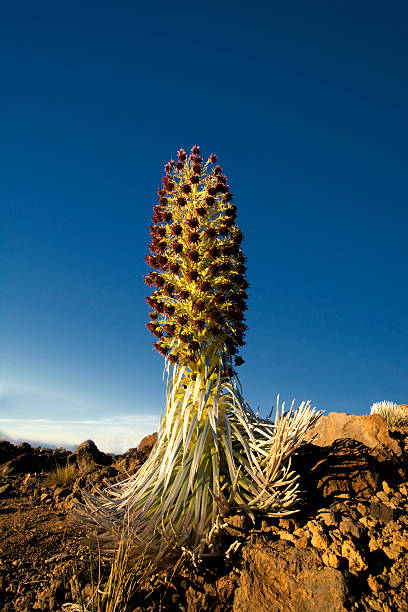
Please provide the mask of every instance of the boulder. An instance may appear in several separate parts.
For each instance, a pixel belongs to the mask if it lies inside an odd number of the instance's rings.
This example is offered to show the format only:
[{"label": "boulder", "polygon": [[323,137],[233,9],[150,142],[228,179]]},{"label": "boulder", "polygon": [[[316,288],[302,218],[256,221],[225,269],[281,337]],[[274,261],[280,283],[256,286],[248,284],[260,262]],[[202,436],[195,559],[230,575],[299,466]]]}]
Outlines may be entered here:
[{"label": "boulder", "polygon": [[138,451],[139,459],[142,461],[146,460],[150,453],[157,439],[157,432],[149,435],[143,438],[140,443],[138,447]]},{"label": "boulder", "polygon": [[70,463],[76,462],[79,468],[86,470],[95,466],[95,464],[105,466],[111,465],[112,461],[112,456],[104,453],[100,451],[92,440],[86,440],[77,447],[69,458]]},{"label": "boulder", "polygon": [[388,462],[379,460],[375,451],[368,448],[361,443],[350,439],[339,439],[330,446],[316,446],[312,444],[305,445],[293,459],[292,466],[300,476],[303,502],[312,508],[321,507],[320,503],[327,507],[327,502],[331,502],[336,498],[347,495],[359,501],[368,503],[378,488],[385,475],[392,476]]},{"label": "boulder", "polygon": [[282,541],[273,543],[259,541],[244,546],[242,552],[243,564],[238,587],[235,592],[233,612],[252,612],[256,610],[268,610],[276,612],[345,612],[349,607],[349,594],[348,573],[324,565],[317,551],[301,548],[296,548]]},{"label": "boulder", "polygon": [[385,421],[379,414],[365,415],[352,415],[344,413],[337,413],[333,412],[321,417],[315,427],[311,429],[305,440],[311,441],[318,446],[330,446],[335,440],[348,438],[360,442],[369,448],[385,447],[400,457],[402,453],[402,449],[396,440],[390,436],[388,427]]}]

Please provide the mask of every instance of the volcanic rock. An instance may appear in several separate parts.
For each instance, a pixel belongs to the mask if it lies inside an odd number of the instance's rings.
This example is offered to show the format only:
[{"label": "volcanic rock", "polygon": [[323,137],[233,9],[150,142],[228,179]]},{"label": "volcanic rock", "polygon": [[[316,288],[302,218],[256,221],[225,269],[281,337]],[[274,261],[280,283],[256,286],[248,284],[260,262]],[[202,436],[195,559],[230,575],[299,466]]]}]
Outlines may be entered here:
[{"label": "volcanic rock", "polygon": [[402,450],[397,441],[390,436],[389,430],[387,425],[383,418],[378,414],[366,415],[352,415],[333,412],[321,417],[316,425],[307,435],[307,440],[311,440],[316,446],[329,446],[339,439],[352,439],[360,442],[369,448],[376,448],[382,445],[397,455],[401,455]]}]

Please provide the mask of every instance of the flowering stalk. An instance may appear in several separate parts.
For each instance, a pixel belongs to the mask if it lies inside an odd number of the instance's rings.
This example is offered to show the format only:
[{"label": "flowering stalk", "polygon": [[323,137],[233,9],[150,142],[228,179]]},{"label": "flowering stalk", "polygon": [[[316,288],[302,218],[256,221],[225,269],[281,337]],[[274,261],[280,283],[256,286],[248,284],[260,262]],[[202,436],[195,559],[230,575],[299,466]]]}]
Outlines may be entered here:
[{"label": "flowering stalk", "polygon": [[166,411],[159,428],[158,439],[149,458],[137,474],[97,495],[86,497],[88,517],[111,532],[127,515],[131,523],[134,541],[154,569],[158,562],[174,553],[174,545],[188,548],[197,556],[203,555],[219,515],[238,509],[252,515],[254,509],[272,517],[292,513],[297,497],[297,475],[290,469],[290,457],[301,444],[308,429],[315,424],[320,415],[306,402],[286,413],[278,404],[275,422],[258,418],[243,399],[235,368],[244,362],[238,353],[244,343],[247,288],[245,258],[241,249],[242,234],[235,222],[237,211],[226,179],[213,153],[204,164],[199,147],[194,146],[189,157],[183,149],[178,152],[178,161],[168,162],[150,228],[151,241],[146,261],[152,269],[144,279],[153,292],[146,300],[151,309],[148,328],[156,337],[154,347],[166,358],[167,388]]}]

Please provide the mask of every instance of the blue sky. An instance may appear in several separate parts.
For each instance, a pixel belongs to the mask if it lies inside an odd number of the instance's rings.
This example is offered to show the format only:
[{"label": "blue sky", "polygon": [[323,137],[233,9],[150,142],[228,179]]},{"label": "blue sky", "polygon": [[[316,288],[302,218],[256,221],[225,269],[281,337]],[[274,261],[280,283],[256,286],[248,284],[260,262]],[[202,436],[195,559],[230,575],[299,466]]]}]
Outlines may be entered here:
[{"label": "blue sky", "polygon": [[164,165],[180,149],[199,144],[204,154],[216,152],[228,178],[239,213],[237,221],[244,234],[250,286],[247,342],[240,376],[248,402],[265,414],[279,393],[285,401],[309,399],[323,410],[366,413],[374,401],[408,402],[407,265],[407,74],[408,7],[404,2],[315,2],[301,2],[205,3],[71,2],[7,3],[1,25],[2,64],[1,163],[5,179],[1,188],[0,436],[52,444],[74,445],[89,437],[107,452],[125,450],[156,429],[165,404],[161,357],[151,349],[152,337],[146,329],[148,289],[143,284],[149,223]]}]

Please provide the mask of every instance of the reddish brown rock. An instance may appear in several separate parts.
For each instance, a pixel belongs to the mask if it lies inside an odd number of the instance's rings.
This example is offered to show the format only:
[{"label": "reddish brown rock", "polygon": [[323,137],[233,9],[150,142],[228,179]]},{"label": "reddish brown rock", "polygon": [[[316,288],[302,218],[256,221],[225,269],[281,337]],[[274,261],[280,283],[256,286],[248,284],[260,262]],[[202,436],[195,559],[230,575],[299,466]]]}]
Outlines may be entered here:
[{"label": "reddish brown rock", "polygon": [[268,610],[276,612],[344,612],[348,609],[349,587],[345,573],[333,568],[325,566],[316,551],[291,546],[282,542],[271,544],[258,542],[244,547],[242,552],[243,564],[238,588],[235,593],[233,612],[252,612],[256,610]]},{"label": "reddish brown rock", "polygon": [[139,444],[138,449],[139,459],[143,461],[148,457],[157,439],[157,432],[154,433],[143,438]]},{"label": "reddish brown rock", "polygon": [[402,449],[395,439],[390,436],[388,426],[382,417],[378,414],[368,415],[351,415],[343,413],[336,413],[332,412],[325,416],[321,417],[316,426],[307,434],[307,439],[312,441],[316,446],[330,446],[335,441],[339,439],[352,439],[360,442],[369,448],[375,448],[382,446],[390,450],[398,456],[402,454]]}]

